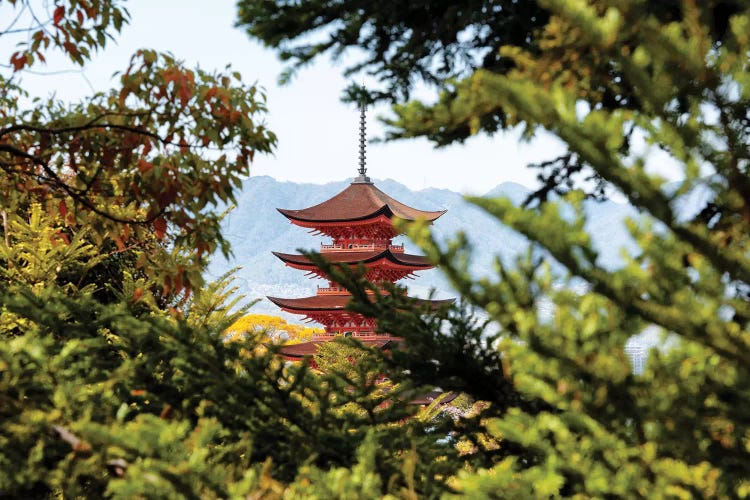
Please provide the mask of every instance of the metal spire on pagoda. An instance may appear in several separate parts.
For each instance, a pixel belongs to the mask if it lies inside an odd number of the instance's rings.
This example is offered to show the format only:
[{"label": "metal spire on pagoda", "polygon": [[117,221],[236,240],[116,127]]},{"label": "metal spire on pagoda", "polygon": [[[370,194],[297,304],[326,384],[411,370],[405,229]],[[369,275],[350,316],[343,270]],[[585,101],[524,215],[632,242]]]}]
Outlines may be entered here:
[{"label": "metal spire on pagoda", "polygon": [[[359,176],[353,180],[356,183],[371,183],[370,178],[366,174],[366,116],[366,102],[363,96],[360,101],[360,111],[359,156],[359,166],[358,170]],[[362,88],[364,94],[364,85]]]}]

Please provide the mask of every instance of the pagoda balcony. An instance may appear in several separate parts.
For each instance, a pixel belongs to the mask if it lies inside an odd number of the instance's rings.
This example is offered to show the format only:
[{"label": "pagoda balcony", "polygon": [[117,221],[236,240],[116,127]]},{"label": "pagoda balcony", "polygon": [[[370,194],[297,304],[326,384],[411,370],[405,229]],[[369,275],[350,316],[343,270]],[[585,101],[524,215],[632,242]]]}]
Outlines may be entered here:
[{"label": "pagoda balcony", "polygon": [[[345,287],[341,286],[322,287],[318,286],[317,289],[317,295],[350,295],[350,293]],[[382,288],[378,290],[381,295],[387,295],[389,294],[388,290]],[[369,296],[373,296],[374,292],[368,289],[364,292]]]},{"label": "pagoda balcony", "polygon": [[345,287],[323,287],[317,286],[317,295],[336,295],[349,294]]},{"label": "pagoda balcony", "polygon": [[331,332],[321,332],[313,334],[312,339],[317,340],[338,338],[351,337],[356,338],[359,340],[372,340],[393,339],[400,340],[400,338],[387,333],[377,333],[371,330],[369,331]]},{"label": "pagoda balcony", "polygon": [[349,244],[321,244],[321,253],[332,252],[358,250],[376,250],[381,249],[383,250],[388,249],[392,252],[397,253],[404,253],[404,245],[392,245],[376,243],[362,244],[353,243]]}]

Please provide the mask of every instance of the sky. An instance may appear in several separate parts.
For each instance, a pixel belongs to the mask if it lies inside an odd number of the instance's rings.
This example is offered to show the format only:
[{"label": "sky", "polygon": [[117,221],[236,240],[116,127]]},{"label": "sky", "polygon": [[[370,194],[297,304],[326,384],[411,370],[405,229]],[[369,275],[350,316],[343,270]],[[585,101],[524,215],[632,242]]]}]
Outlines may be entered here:
[{"label": "sky", "polygon": [[[319,184],[344,180],[355,176],[358,165],[359,112],[354,105],[343,104],[339,98],[348,82],[342,76],[343,66],[324,58],[301,71],[290,84],[280,86],[276,80],[284,67],[273,51],[265,48],[234,26],[236,15],[234,1],[181,0],[177,2],[162,0],[134,0],[126,4],[132,20],[105,50],[95,55],[83,71],[60,72],[73,68],[59,60],[49,60],[47,66],[34,68],[51,75],[25,74],[22,83],[33,94],[43,96],[54,93],[63,100],[77,100],[92,92],[91,88],[105,90],[113,85],[113,72],[125,70],[130,57],[140,47],[172,52],[177,58],[207,70],[222,69],[228,64],[240,72],[245,82],[256,82],[267,91],[269,111],[266,124],[278,135],[278,146],[274,156],[257,156],[250,175],[270,175],[278,180]],[[426,140],[419,139],[367,145],[367,174],[375,179],[391,178],[413,189],[444,188],[465,193],[482,194],[501,183],[511,181],[530,187],[536,186],[535,172],[525,167],[528,163],[553,158],[563,151],[561,144],[551,136],[544,135],[523,143],[517,130],[491,136],[477,136],[460,145],[436,149]],[[384,106],[368,110],[367,123],[369,138],[381,136],[384,131],[376,116],[388,114],[388,108]],[[9,6],[0,6],[0,20],[8,14]],[[9,54],[4,45],[0,44],[3,54]],[[367,83],[366,78],[357,83]]]}]

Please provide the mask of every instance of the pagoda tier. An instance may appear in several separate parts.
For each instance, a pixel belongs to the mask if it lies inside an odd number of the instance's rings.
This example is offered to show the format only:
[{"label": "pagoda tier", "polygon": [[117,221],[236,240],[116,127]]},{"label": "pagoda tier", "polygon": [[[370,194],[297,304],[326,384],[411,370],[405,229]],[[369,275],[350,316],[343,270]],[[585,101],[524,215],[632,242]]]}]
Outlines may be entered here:
[{"label": "pagoda tier", "polygon": [[[376,333],[376,323],[374,319],[346,310],[347,305],[352,296],[344,290],[334,294],[320,294],[313,296],[291,299],[268,297],[269,300],[286,312],[302,315],[308,320],[323,324],[326,330],[325,334],[315,336],[320,337],[348,334],[358,337],[380,337],[389,338],[390,334]],[[453,302],[453,299],[441,300],[434,300],[412,299],[415,306],[419,307],[429,303],[431,308],[437,308]]]},{"label": "pagoda tier", "polygon": [[346,245],[358,240],[382,240],[389,241],[400,233],[393,226],[390,218],[382,214],[377,214],[372,218],[355,222],[315,222],[299,221],[291,220],[293,224],[311,229],[312,235],[318,235],[322,234],[331,237],[334,241],[334,245]]},{"label": "pagoda tier", "polygon": [[[371,282],[394,282],[407,277],[413,277],[415,271],[429,269],[434,267],[424,256],[414,255],[403,253],[403,246],[399,247],[400,251],[394,251],[387,247],[382,249],[370,249],[373,247],[365,245],[362,249],[343,250],[322,249],[322,254],[327,261],[336,264],[346,264],[352,267],[364,264],[367,270],[364,278]],[[274,255],[284,262],[287,266],[305,271],[309,274],[330,281],[330,277],[325,272],[321,270],[304,255],[273,252]]]},{"label": "pagoda tier", "polygon": [[400,232],[393,227],[392,221],[394,217],[410,221],[421,220],[434,221],[446,211],[424,211],[410,207],[392,198],[380,190],[367,180],[357,179],[345,189],[333,197],[317,205],[308,208],[297,210],[277,209],[294,224],[312,229],[316,233],[329,235],[334,240],[334,244],[348,244],[355,240],[390,240]]},{"label": "pagoda tier", "polygon": [[[282,347],[280,351],[282,356],[288,361],[301,361],[302,359],[314,356],[317,352],[320,344],[327,341],[326,339],[320,339],[297,344],[290,344]],[[361,342],[366,346],[386,351],[397,348],[399,340],[394,338],[388,339],[361,339]],[[311,361],[311,366],[316,367],[314,361]]]},{"label": "pagoda tier", "polygon": [[[365,277],[368,281],[382,284],[393,283],[404,278],[413,276],[416,271],[429,269],[434,266],[423,256],[404,253],[403,245],[393,245],[392,238],[400,233],[393,225],[393,218],[397,217],[408,221],[425,220],[431,222],[443,215],[446,211],[423,211],[408,206],[392,198],[375,187],[361,171],[360,176],[345,189],[333,197],[317,205],[299,210],[278,210],[296,225],[309,228],[319,234],[326,234],[334,240],[330,243],[321,245],[321,255],[334,264],[365,267]],[[325,333],[314,338],[318,339],[343,334],[366,338],[393,338],[387,333],[378,333],[375,320],[345,309],[352,295],[320,269],[305,255],[274,252],[275,256],[291,267],[305,271],[312,276],[328,280],[328,287],[318,287],[316,296],[293,299],[267,297],[285,312],[301,315],[306,319],[324,325]],[[438,307],[447,301],[432,301],[433,307]],[[425,301],[415,300],[415,304],[419,305]]]}]

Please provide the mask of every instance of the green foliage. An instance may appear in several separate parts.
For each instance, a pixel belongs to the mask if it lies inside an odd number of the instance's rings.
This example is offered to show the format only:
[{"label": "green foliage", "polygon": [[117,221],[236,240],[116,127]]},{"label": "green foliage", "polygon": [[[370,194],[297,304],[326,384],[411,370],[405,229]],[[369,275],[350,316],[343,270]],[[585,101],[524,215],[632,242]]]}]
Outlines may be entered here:
[{"label": "green foliage", "polygon": [[49,214],[59,214],[67,227],[86,227],[90,238],[99,246],[109,243],[121,252],[154,238],[166,245],[155,245],[138,257],[137,266],[145,269],[164,286],[165,293],[179,293],[201,283],[200,270],[205,264],[205,256],[218,249],[226,254],[230,248],[219,232],[218,205],[233,200],[233,192],[249,173],[249,165],[256,153],[270,153],[275,144],[275,135],[264,126],[265,96],[259,86],[243,84],[239,74],[230,70],[212,73],[190,69],[172,56],[144,49],[137,52],[113,89],[92,95],[79,103],[68,104],[53,99],[35,99],[27,107],[24,91],[15,83],[24,70],[43,61],[37,55],[60,48],[73,62],[82,63],[89,58],[90,50],[102,47],[113,30],[117,32],[128,15],[118,2],[87,2],[69,1],[55,6],[49,29],[34,14],[37,6],[30,2],[11,2],[18,10],[19,20],[25,13],[33,18],[27,31],[33,41],[38,34],[44,43],[34,42],[12,57],[24,59],[7,74],[0,74],[0,172],[1,212],[8,213],[23,209],[33,202],[41,204]]},{"label": "green foliage", "polygon": [[224,331],[238,320],[254,303],[247,304],[239,308],[236,307],[243,297],[238,294],[238,286],[232,286],[238,267],[227,272],[215,281],[210,283],[203,289],[198,290],[187,298],[187,303],[184,309],[187,323],[194,328],[203,328],[214,331]]},{"label": "green foliage", "polygon": [[[25,283],[38,291],[55,284],[62,273],[84,274],[103,260],[104,256],[97,255],[96,248],[86,240],[87,233],[85,229],[77,232],[70,237],[65,232],[65,227],[58,217],[48,215],[39,204],[33,204],[30,208],[27,219],[16,213],[6,214],[4,240],[0,240],[0,260],[5,264],[0,271],[0,276],[11,283]],[[72,287],[73,283],[68,283],[66,287]]]},{"label": "green foliage", "polygon": [[[212,75],[189,70],[170,57],[142,50],[115,89],[76,106],[41,101],[24,110],[11,74],[0,93],[0,268],[0,494],[18,497],[107,496],[320,498],[449,496],[488,497],[742,497],[750,495],[748,438],[750,298],[748,68],[750,12],[732,3],[572,2],[545,0],[537,31],[519,24],[523,44],[498,30],[517,17],[492,12],[497,25],[482,25],[485,4],[470,6],[445,33],[477,29],[473,50],[486,46],[504,66],[469,66],[465,74],[452,66],[459,59],[454,42],[412,27],[435,24],[427,16],[389,32],[403,10],[372,6],[351,17],[349,3],[328,12],[342,18],[340,41],[302,51],[297,58],[304,61],[327,49],[362,43],[361,32],[371,30],[376,44],[410,32],[401,52],[381,43],[373,53],[396,88],[444,52],[451,69],[431,75],[451,91],[437,105],[407,104],[396,123],[405,134],[455,138],[490,128],[484,120],[502,114],[504,123],[547,129],[565,140],[572,154],[643,213],[628,225],[640,249],[614,271],[602,269],[585,228],[582,190],[521,209],[500,198],[471,201],[530,239],[535,247],[512,267],[496,262],[496,279],[475,280],[467,271],[471,253],[462,237],[442,248],[422,223],[403,228],[448,275],[466,302],[489,318],[479,323],[465,306],[435,311],[418,309],[395,288],[373,300],[354,273],[318,262],[354,293],[353,310],[378,317],[380,328],[404,338],[404,349],[387,352],[364,348],[352,338],[324,347],[314,372],[308,364],[285,365],[259,334],[226,343],[223,331],[243,313],[232,309],[230,276],[199,290],[199,274],[207,253],[222,246],[214,204],[230,196],[254,151],[269,152],[274,138],[253,116],[265,110],[255,87],[243,87],[233,75]],[[52,29],[85,29],[68,37],[83,47],[98,48],[127,16],[117,3],[93,4],[93,17],[72,0],[50,11]],[[306,12],[333,7],[318,2],[281,9],[276,28],[259,15],[250,30],[276,30],[274,46],[308,32],[310,23],[330,24],[328,16],[288,24]],[[669,335],[669,347],[652,353],[643,375],[632,374],[624,342],[647,329]],[[409,406],[410,399],[435,386],[464,393],[461,412]],[[648,170],[650,148],[659,148],[684,173],[674,190]],[[679,206],[699,188],[711,194],[699,213],[684,214]],[[243,2],[241,6],[268,17],[276,3]],[[555,277],[546,257],[565,265],[570,274]],[[17,72],[40,59],[12,57]],[[78,62],[61,31],[62,50]],[[205,154],[208,146],[226,150],[226,156]],[[85,28],[86,19],[100,19],[94,31]]]},{"label": "green foliage", "polygon": [[[471,198],[472,202],[527,237],[534,245],[528,255],[509,267],[496,262],[496,279],[475,279],[467,272],[470,251],[462,237],[444,247],[437,244],[424,223],[403,228],[446,273],[467,302],[482,311],[498,331],[497,336],[465,337],[471,323],[464,317],[454,324],[444,316],[403,312],[407,307],[392,296],[374,305],[354,278],[340,277],[355,292],[355,310],[376,315],[384,328],[408,339],[404,359],[394,356],[394,367],[419,367],[441,386],[456,387],[492,404],[475,425],[499,445],[448,481],[463,496],[542,497],[746,497],[749,493],[748,400],[750,304],[750,182],[748,65],[750,12],[743,2],[542,1],[538,3],[549,16],[526,43],[480,46],[508,63],[500,68],[474,66],[463,76],[448,49],[439,48],[430,55],[447,57],[452,69],[439,82],[445,89],[436,103],[397,101],[394,136],[428,136],[440,144],[458,139],[450,134],[463,127],[469,134],[489,129],[485,120],[502,112],[505,124],[524,126],[529,137],[541,127],[561,138],[569,148],[565,169],[585,165],[607,189],[625,197],[642,215],[627,224],[640,251],[623,257],[623,265],[615,271],[602,268],[585,228],[584,189],[560,189],[564,196],[549,197],[555,186],[546,186],[542,202],[519,208],[504,199]],[[353,4],[336,4],[352,14],[336,26],[355,34],[329,42],[291,56],[303,62],[323,50],[344,48],[357,37],[385,40],[376,50],[366,45],[365,66],[392,84],[400,82],[376,63],[378,54],[401,54],[411,48],[387,37],[410,28],[408,10],[391,9],[358,24]],[[282,9],[277,18],[297,21],[277,28],[289,35],[275,37],[265,18],[247,21],[251,33],[282,49],[309,29],[328,22],[322,3]],[[627,340],[645,331],[670,338],[663,352],[651,352],[645,374],[633,375],[624,349]],[[655,150],[681,173],[681,181],[670,187],[652,170]],[[570,272],[558,277],[545,260],[552,258]],[[694,211],[684,208],[701,195],[709,195]],[[482,7],[465,3],[468,19]],[[567,176],[559,171],[546,180],[566,182]],[[488,23],[480,28],[491,33],[500,27]],[[476,381],[485,368],[484,385]]]},{"label": "green foliage", "polygon": [[[351,469],[339,468],[324,472],[316,469],[308,470],[302,470],[300,476],[293,486],[287,491],[292,498],[349,498],[374,499],[381,498],[382,479],[377,470],[376,454],[379,444],[374,437],[374,433],[368,433],[358,451],[357,462]],[[411,490],[411,496],[416,499],[416,493]]]},{"label": "green foliage", "polygon": [[[487,423],[487,430],[503,442],[533,451],[538,457],[533,465],[505,459],[483,473],[461,475],[457,487],[465,493],[515,485],[521,496],[554,494],[596,496],[746,496],[749,460],[746,425],[748,308],[748,218],[747,91],[748,11],[733,14],[721,45],[715,43],[708,25],[712,10],[685,1],[679,18],[665,24],[638,2],[603,4],[544,2],[553,14],[542,35],[547,45],[539,55],[508,47],[502,52],[516,60],[516,69],[503,76],[480,71],[458,87],[467,101],[465,119],[470,121],[493,106],[500,106],[519,123],[551,130],[644,214],[629,225],[641,253],[627,256],[623,267],[613,272],[602,269],[585,231],[581,191],[531,209],[514,207],[508,200],[474,198],[470,200],[527,237],[570,271],[569,277],[552,277],[548,266],[531,258],[519,261],[514,270],[497,263],[498,281],[474,281],[458,263],[466,260],[465,244],[440,249],[423,225],[408,231],[446,271],[464,296],[496,322],[505,338],[500,344],[513,386],[522,394],[548,403],[548,411],[532,412],[518,407]],[[623,74],[639,104],[637,109],[601,107],[588,75],[596,74],[581,54],[596,54]],[[623,351],[626,340],[647,329],[669,333],[673,341],[666,353],[652,353],[645,374],[634,377]],[[648,144],[666,151],[685,177],[674,192],[665,191],[662,180],[647,170],[649,149],[636,153],[621,147],[632,130]],[[696,189],[707,189],[712,197],[703,210],[695,216],[678,213],[681,202]],[[575,74],[554,64],[562,56],[576,62]],[[538,313],[544,302],[553,306],[549,315]]]},{"label": "green foliage", "polygon": [[[28,288],[12,287],[0,297],[8,312],[24,320],[22,334],[4,336],[0,352],[0,491],[15,496],[43,496],[59,490],[71,495],[130,497],[139,494],[167,496],[224,497],[262,463],[270,459],[273,480],[287,483],[298,477],[322,477],[332,468],[344,470],[365,459],[377,461],[377,468],[353,473],[363,478],[362,488],[378,485],[382,489],[371,491],[376,496],[384,489],[417,488],[425,494],[445,489],[436,479],[452,464],[428,461],[404,468],[414,448],[425,458],[447,451],[436,443],[441,435],[430,434],[419,422],[396,425],[411,411],[402,404],[382,405],[383,395],[375,401],[370,384],[351,385],[340,374],[316,375],[304,365],[285,366],[272,351],[258,349],[261,337],[225,343],[221,329],[205,329],[187,321],[154,313],[138,319],[127,304],[102,305],[82,294],[70,298],[51,288],[38,295]],[[360,445],[368,434],[389,446],[374,450]],[[352,406],[366,410],[351,412]]]}]

